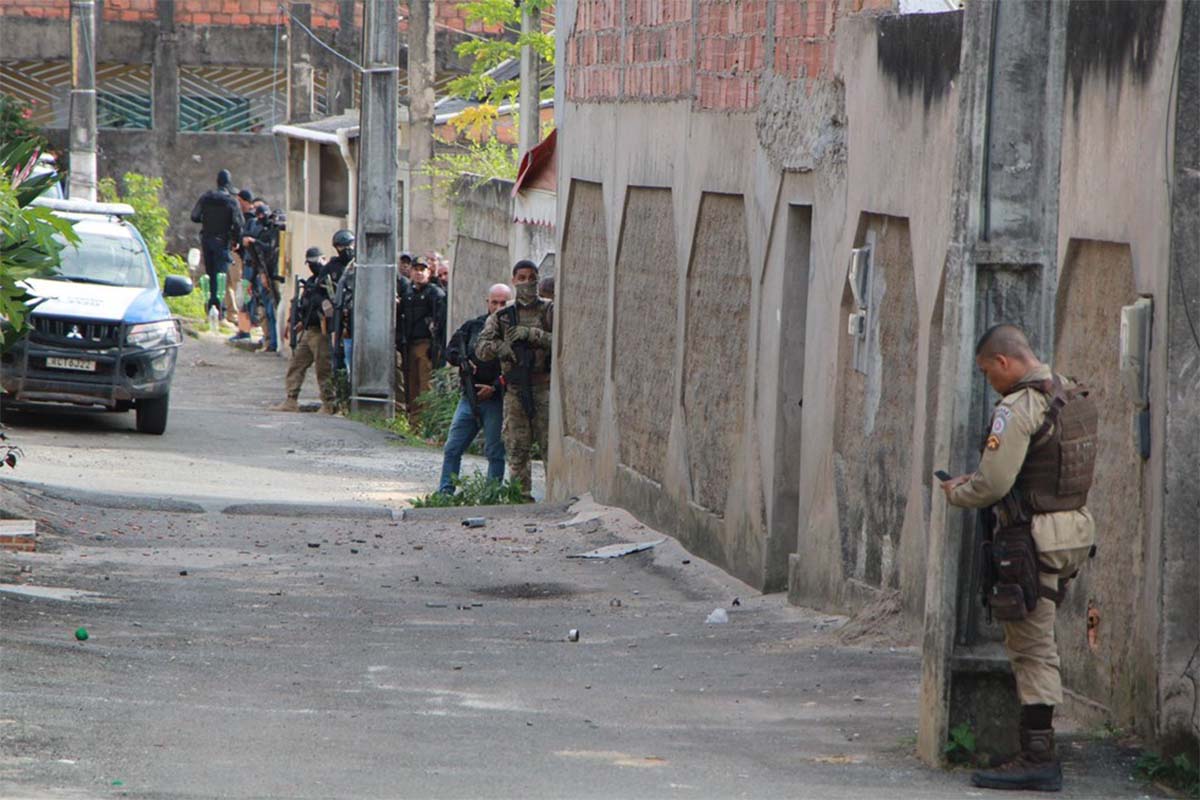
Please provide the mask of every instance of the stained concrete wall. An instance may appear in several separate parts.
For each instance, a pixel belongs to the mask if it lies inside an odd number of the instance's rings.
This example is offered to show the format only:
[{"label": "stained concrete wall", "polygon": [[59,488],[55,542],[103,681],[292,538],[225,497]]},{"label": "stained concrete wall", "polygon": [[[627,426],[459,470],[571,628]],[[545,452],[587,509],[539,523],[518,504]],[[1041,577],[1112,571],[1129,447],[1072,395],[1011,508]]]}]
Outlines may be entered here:
[{"label": "stained concrete wall", "polygon": [[[1172,707],[1176,729],[1190,726],[1197,668],[1195,579],[1164,564],[1166,553],[1192,553],[1196,542],[1165,520],[1186,518],[1187,501],[1166,500],[1163,469],[1175,436],[1195,437],[1194,361],[1185,328],[1173,328],[1177,370],[1168,376],[1166,347],[1152,350],[1152,451],[1148,462],[1137,456],[1129,401],[1115,381],[1115,331],[1120,307],[1141,293],[1156,297],[1154,342],[1168,341],[1169,210],[1174,95],[1181,3],[1072,3],[1042,19],[977,5],[968,15],[1002,38],[993,74],[986,38],[962,49],[964,14],[838,18],[826,24],[832,68],[800,80],[778,48],[792,6],[781,0],[768,4],[765,58],[744,65],[764,64],[751,97],[710,79],[710,51],[668,50],[695,60],[695,84],[679,79],[669,55],[663,92],[650,91],[631,62],[610,75],[608,62],[559,70],[559,88],[574,94],[559,105],[560,237],[559,326],[551,421],[549,494],[558,499],[587,490],[634,513],[755,586],[789,590],[792,601],[845,611],[894,591],[906,610],[899,624],[917,624],[932,596],[948,624],[933,633],[987,644],[999,634],[942,588],[947,573],[929,558],[952,558],[954,575],[971,573],[971,547],[945,548],[948,512],[929,484],[932,468],[971,469],[988,403],[971,360],[977,324],[1026,319],[1040,354],[1090,382],[1103,383],[1102,458],[1095,497],[1103,557],[1074,588],[1061,617],[1064,670],[1076,706],[1151,729]],[[871,294],[879,309],[868,330],[877,361],[862,374],[850,366],[848,260],[871,232],[879,268]],[[642,41],[633,21],[603,15],[596,3],[566,1],[557,9],[567,65],[589,50],[570,49],[576,25],[588,26],[602,55],[609,37]],[[804,292],[787,291],[797,266],[788,221],[796,206],[811,208]],[[658,267],[642,302],[629,300],[630,244],[640,244]],[[792,500],[774,484],[788,469],[779,436],[795,436],[800,466]],[[805,304],[799,356],[783,322],[797,301]],[[1086,631],[1089,606],[1099,613],[1099,638],[1089,647]],[[783,402],[801,407],[798,437],[780,409]],[[672,18],[653,30],[674,42],[682,21]],[[630,364],[631,342],[648,341],[641,366]],[[634,330],[623,309],[647,309]],[[991,119],[993,138],[978,134]],[[1044,65],[1060,64],[1061,80]]]}]

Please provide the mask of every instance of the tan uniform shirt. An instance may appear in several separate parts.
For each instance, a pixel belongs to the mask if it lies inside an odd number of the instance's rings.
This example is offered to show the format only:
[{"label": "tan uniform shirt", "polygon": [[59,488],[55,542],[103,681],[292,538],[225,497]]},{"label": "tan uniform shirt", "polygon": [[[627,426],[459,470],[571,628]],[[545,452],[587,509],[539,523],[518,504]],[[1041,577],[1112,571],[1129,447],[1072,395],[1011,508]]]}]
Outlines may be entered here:
[{"label": "tan uniform shirt", "polygon": [[[953,505],[969,508],[984,508],[993,505],[1005,496],[1014,485],[1029,448],[1031,437],[1042,426],[1049,405],[1046,396],[1033,388],[1022,388],[1003,397],[994,410],[988,437],[978,469],[969,480],[953,489],[948,500]],[[1093,518],[1085,507],[1077,510],[1033,515],[1032,534],[1039,551],[1046,552],[1091,546],[1095,540]],[[1025,375],[1021,381],[1033,381],[1052,378],[1049,365],[1041,364]]]}]

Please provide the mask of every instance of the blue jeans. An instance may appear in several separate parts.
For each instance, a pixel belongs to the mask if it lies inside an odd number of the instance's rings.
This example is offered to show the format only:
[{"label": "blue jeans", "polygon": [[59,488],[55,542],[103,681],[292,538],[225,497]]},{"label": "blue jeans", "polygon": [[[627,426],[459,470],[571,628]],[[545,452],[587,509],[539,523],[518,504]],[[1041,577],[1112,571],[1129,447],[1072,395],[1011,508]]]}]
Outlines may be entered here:
[{"label": "blue jeans", "polygon": [[487,476],[489,480],[502,481],[504,476],[505,452],[501,434],[503,418],[503,404],[500,398],[494,397],[478,404],[482,425],[472,415],[470,405],[466,398],[461,398],[455,412],[444,449],[444,458],[439,488],[440,492],[451,493],[455,490],[451,479],[460,473],[462,455],[482,428],[485,435],[485,454],[488,460]]},{"label": "blue jeans", "polygon": [[344,365],[347,372],[348,377],[352,375],[353,361],[352,362],[353,346],[353,338],[343,338],[342,342],[343,348]]}]

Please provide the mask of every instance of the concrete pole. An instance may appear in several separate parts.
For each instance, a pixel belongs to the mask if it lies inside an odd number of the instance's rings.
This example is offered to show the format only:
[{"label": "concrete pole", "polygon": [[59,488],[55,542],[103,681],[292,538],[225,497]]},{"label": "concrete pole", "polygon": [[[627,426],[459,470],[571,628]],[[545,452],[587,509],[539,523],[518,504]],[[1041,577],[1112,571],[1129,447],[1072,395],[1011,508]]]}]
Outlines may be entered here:
[{"label": "concrete pole", "polygon": [[395,349],[394,340],[397,244],[398,104],[398,70],[399,40],[397,0],[366,0],[363,23],[363,82],[358,161],[355,301],[352,382],[352,409],[391,417],[394,412],[395,382]]},{"label": "concrete pole", "polygon": [[72,199],[96,200],[97,169],[96,154],[97,125],[95,79],[95,0],[71,0],[70,11],[72,85],[70,97],[70,157],[69,194]]},{"label": "concrete pole", "polygon": [[433,156],[435,89],[435,12],[433,0],[413,0],[409,3],[408,36],[409,119],[408,137],[409,153],[406,180],[410,208],[409,215],[409,234],[404,243],[405,249],[417,252],[433,249],[441,244],[435,240],[435,211],[431,180],[423,171],[426,164]]},{"label": "concrete pole", "polygon": [[[534,49],[527,45],[522,47],[520,59],[520,71],[518,141],[518,148],[523,157],[540,142],[540,59]],[[515,232],[514,240],[517,259],[532,258],[534,227],[514,222]],[[521,33],[524,37],[541,29],[541,11],[525,2],[522,6]]]},{"label": "concrete pole", "polygon": [[[288,123],[299,123],[311,121],[314,115],[314,72],[311,53],[312,47],[311,39],[297,26],[291,26],[287,44],[288,72],[287,97]],[[292,2],[290,9],[291,13],[298,22],[311,29],[312,8],[310,2]]]}]

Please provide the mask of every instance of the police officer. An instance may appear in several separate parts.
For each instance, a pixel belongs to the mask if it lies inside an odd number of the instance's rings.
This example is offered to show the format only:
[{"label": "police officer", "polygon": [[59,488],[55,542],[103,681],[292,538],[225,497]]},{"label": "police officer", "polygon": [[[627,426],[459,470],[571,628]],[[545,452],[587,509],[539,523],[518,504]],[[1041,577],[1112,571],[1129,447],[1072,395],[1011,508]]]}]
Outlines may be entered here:
[{"label": "police officer", "polygon": [[991,540],[991,562],[995,565],[988,596],[992,612],[1003,623],[1005,645],[1011,662],[1021,706],[1019,755],[999,767],[972,774],[973,785],[986,788],[1044,791],[1059,791],[1063,776],[1054,741],[1053,710],[1063,700],[1058,651],[1054,635],[1055,612],[1065,593],[1066,585],[1094,550],[1094,521],[1085,506],[1094,466],[1097,419],[1095,406],[1082,387],[1054,373],[1036,358],[1022,329],[1005,323],[989,329],[976,344],[976,364],[1002,398],[994,410],[977,471],[941,483],[949,504],[966,508],[991,508],[995,522]]},{"label": "police officer", "polygon": [[287,396],[284,402],[271,407],[277,411],[299,411],[298,398],[309,366],[314,365],[322,402],[320,412],[326,414],[335,414],[335,399],[330,381],[331,373],[330,325],[333,308],[332,298],[344,263],[334,264],[335,258],[323,265],[319,261],[319,250],[311,247],[305,255],[311,276],[302,282],[302,292],[296,306],[295,319],[289,318],[289,325],[299,333],[289,364],[285,380]]},{"label": "police officer", "polygon": [[333,368],[350,370],[352,363],[353,341],[353,307],[355,268],[355,236],[351,231],[343,229],[336,232],[332,242],[337,255],[329,261],[330,276],[334,283],[333,298],[333,318],[334,350],[332,354]]},{"label": "police officer", "polygon": [[192,211],[191,220],[201,225],[200,239],[205,269],[209,279],[209,296],[206,311],[214,306],[223,313],[224,304],[219,292],[218,275],[227,274],[231,263],[230,247],[239,242],[242,236],[243,213],[232,193],[231,176],[228,170],[221,169],[217,177],[217,189],[206,192],[200,196]]},{"label": "police officer", "polygon": [[526,500],[532,503],[530,458],[532,443],[537,442],[544,457],[547,451],[549,412],[549,391],[553,322],[553,302],[538,298],[538,268],[531,260],[520,260],[514,266],[512,272],[516,301],[490,315],[478,340],[475,353],[481,362],[499,359],[505,383],[503,436],[512,479],[519,480]]},{"label": "police officer", "polygon": [[478,339],[490,315],[513,301],[513,290],[505,284],[495,284],[489,290],[487,297],[487,313],[466,322],[451,337],[447,349],[447,360],[451,365],[459,368],[463,394],[455,411],[446,440],[439,491],[446,494],[454,494],[453,480],[460,472],[462,456],[482,428],[485,435],[485,452],[488,462],[487,479],[499,482],[504,479],[505,449],[502,438],[503,416],[503,392],[499,366],[495,361],[481,362],[475,352]]},{"label": "police officer", "polygon": [[398,298],[397,346],[402,352],[405,401],[405,409],[411,425],[415,427],[419,422],[420,407],[417,399],[430,387],[433,369],[440,365],[444,353],[446,318],[446,293],[431,280],[430,266],[422,260],[414,260],[410,280]]}]

